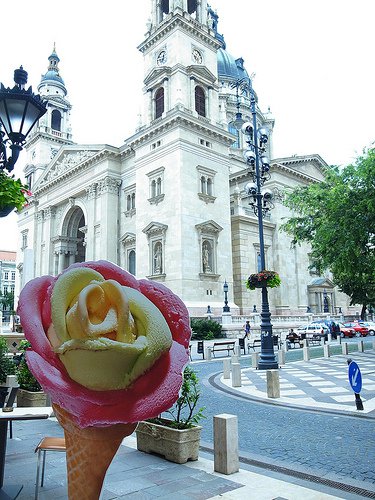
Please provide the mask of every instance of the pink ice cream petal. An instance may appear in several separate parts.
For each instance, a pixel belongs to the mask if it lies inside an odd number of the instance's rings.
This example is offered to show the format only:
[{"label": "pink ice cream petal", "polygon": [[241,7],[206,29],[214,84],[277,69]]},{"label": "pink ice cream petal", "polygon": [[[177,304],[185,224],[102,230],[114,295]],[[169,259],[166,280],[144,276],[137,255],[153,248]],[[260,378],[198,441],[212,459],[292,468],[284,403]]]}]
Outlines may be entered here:
[{"label": "pink ice cream petal", "polygon": [[[170,293],[170,291],[163,285],[156,282],[145,280],[140,280],[139,283],[141,292],[155,304],[162,313],[166,320],[171,330],[174,339],[186,347],[188,347],[191,335],[190,322],[185,319],[190,317],[187,309],[183,302],[175,295]],[[165,293],[167,289],[169,293]]]},{"label": "pink ice cream petal", "polygon": [[51,321],[50,300],[56,278],[47,276],[30,281],[21,292],[19,310],[26,337],[32,344],[32,349],[27,352],[27,359],[30,369],[45,391],[51,395],[51,400],[67,410],[81,427],[111,425],[115,423],[129,423],[153,417],[170,408],[177,399],[182,380],[182,371],[188,360],[188,348],[191,331],[188,312],[182,301],[163,285],[147,280],[138,281],[130,274],[111,263],[103,261],[74,264],[69,267],[89,267],[97,271],[106,279],[114,279],[122,285],[129,286],[140,291],[159,308],[169,326],[174,340],[170,351],[159,358],[150,370],[137,379],[131,387],[121,390],[96,391],[85,388],[71,379],[59,358],[52,350],[46,335],[46,331]]},{"label": "pink ice cream petal", "polygon": [[50,344],[46,335],[40,335],[44,330],[42,322],[42,318],[40,312],[42,310],[48,287],[53,279],[51,276],[44,276],[30,281],[23,289],[20,294],[18,310],[17,311],[20,316],[26,339],[32,344],[32,348],[37,352],[50,359],[57,356],[53,352]]},{"label": "pink ice cream petal", "polygon": [[[174,341],[170,352],[157,362],[145,376],[140,378],[128,390],[114,391],[92,391],[71,380],[67,374],[53,366],[38,354],[32,351],[27,352],[27,360],[32,372],[53,401],[70,412],[78,425],[84,427],[96,425],[105,426],[115,423],[134,422],[153,417],[170,408],[175,401],[182,381],[182,370],[186,363],[186,353],[184,348]],[[169,362],[173,358],[173,363]]]}]

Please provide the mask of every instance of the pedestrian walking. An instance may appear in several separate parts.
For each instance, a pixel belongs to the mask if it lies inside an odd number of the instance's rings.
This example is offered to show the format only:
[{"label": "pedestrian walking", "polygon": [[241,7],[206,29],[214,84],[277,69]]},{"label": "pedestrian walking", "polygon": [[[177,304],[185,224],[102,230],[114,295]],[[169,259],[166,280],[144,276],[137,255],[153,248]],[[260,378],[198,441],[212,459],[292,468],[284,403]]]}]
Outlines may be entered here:
[{"label": "pedestrian walking", "polygon": [[246,338],[250,338],[251,328],[249,320],[248,322],[247,320],[244,326],[243,326],[245,334],[243,338],[246,339]]}]

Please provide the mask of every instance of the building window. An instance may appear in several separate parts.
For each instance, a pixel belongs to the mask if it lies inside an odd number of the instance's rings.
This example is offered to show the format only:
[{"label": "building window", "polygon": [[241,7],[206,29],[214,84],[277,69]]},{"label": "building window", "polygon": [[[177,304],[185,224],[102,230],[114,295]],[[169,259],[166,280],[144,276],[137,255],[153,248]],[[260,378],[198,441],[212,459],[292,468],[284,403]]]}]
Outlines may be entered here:
[{"label": "building window", "polygon": [[22,239],[22,243],[21,250],[24,250],[28,245],[28,229],[25,230],[21,232]]},{"label": "building window", "polygon": [[199,115],[205,117],[206,115],[205,93],[202,87],[196,85],[195,90],[195,109],[198,114]]},{"label": "building window", "polygon": [[236,137],[236,138],[235,142],[230,146],[233,148],[241,148],[240,141],[240,131],[236,129],[233,123],[229,123],[228,127],[228,131]]},{"label": "building window", "polygon": [[4,280],[8,280],[9,278],[9,273],[10,272],[6,271],[4,273]]},{"label": "building window", "polygon": [[214,170],[206,168],[198,165],[197,170],[199,177],[198,197],[207,203],[213,203],[216,198],[214,195],[214,178],[216,174]]},{"label": "building window", "polygon": [[131,217],[135,214],[136,208],[136,185],[134,184],[125,188],[124,189],[124,196],[125,202],[124,200],[125,208],[125,216],[127,217]]},{"label": "building window", "polygon": [[10,288],[10,293],[14,295],[15,290],[15,286],[13,285],[11,285]]},{"label": "building window", "polygon": [[15,279],[15,275],[16,275],[15,271],[12,271],[11,276],[11,280],[14,281]]},{"label": "building window", "polygon": [[57,131],[61,131],[61,115],[59,111],[58,110],[54,110],[52,111],[51,122],[51,128]]},{"label": "building window", "polygon": [[131,274],[135,276],[136,272],[136,253],[133,249],[128,252],[128,270]]},{"label": "building window", "polygon": [[160,88],[156,91],[155,98],[155,119],[161,117],[164,111],[164,88]]},{"label": "building window", "polygon": [[135,193],[132,193],[127,195],[127,209],[128,211],[134,209],[135,207]]},{"label": "building window", "polygon": [[151,203],[158,203],[164,199],[164,167],[162,167],[148,174],[149,180],[149,190],[150,196],[148,201]]}]

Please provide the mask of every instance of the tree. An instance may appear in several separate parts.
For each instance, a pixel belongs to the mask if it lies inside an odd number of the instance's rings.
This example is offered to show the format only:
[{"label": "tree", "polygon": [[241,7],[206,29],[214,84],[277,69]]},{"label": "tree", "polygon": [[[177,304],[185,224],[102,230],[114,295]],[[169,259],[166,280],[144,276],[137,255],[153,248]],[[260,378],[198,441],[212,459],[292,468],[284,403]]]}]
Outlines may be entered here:
[{"label": "tree", "polygon": [[3,295],[1,291],[0,292],[0,302],[3,306],[3,309],[6,310],[13,310],[14,306],[14,296],[13,292],[5,292]]},{"label": "tree", "polygon": [[293,245],[308,242],[312,248],[312,266],[320,273],[328,268],[332,273],[334,283],[351,298],[351,304],[362,304],[361,318],[363,318],[367,306],[375,307],[375,147],[363,152],[354,163],[342,169],[332,166],[326,169],[324,181],[297,188],[287,195],[285,203],[296,214],[280,227],[291,236]]}]

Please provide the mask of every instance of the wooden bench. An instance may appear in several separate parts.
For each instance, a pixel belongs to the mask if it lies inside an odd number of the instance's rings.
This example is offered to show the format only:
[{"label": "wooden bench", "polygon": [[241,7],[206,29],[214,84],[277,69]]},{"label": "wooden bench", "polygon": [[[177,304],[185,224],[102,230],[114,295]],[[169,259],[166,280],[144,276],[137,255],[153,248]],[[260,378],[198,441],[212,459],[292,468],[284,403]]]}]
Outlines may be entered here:
[{"label": "wooden bench", "polygon": [[[254,349],[252,350],[255,351],[255,347],[261,347],[261,338],[257,338],[257,339],[250,340],[248,343],[248,351],[250,351],[250,349]],[[277,348],[281,348],[282,342],[280,341],[278,336],[273,336],[273,346]]]},{"label": "wooden bench", "polygon": [[288,348],[289,348],[293,346],[294,349],[298,344],[298,347],[303,347],[303,341],[300,337],[296,337],[292,338],[287,336],[286,339],[287,345],[288,343]]},{"label": "wooden bench", "polygon": [[250,349],[254,349],[252,350],[255,351],[255,347],[261,347],[261,340],[260,338],[258,339],[254,339],[249,341],[248,344],[248,351],[250,351]]},{"label": "wooden bench", "polygon": [[211,348],[211,351],[215,358],[215,352],[220,351],[227,351],[228,355],[228,357],[231,350],[234,354],[234,351],[235,341],[230,341],[226,342],[215,342]]}]

